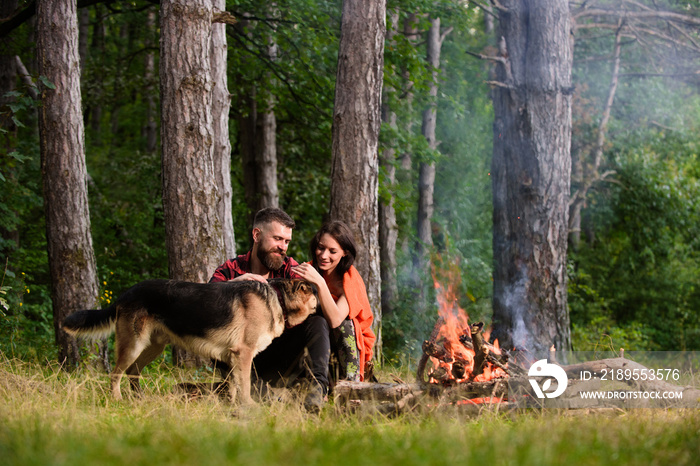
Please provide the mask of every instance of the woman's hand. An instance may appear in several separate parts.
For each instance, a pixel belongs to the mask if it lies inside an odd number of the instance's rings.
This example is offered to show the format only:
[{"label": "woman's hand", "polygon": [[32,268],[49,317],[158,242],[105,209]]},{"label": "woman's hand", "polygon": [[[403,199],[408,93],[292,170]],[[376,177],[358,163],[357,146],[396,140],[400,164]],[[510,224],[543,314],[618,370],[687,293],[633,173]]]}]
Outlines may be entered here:
[{"label": "woman's hand", "polygon": [[309,263],[304,263],[292,268],[292,271],[298,275],[303,279],[315,284],[318,287],[325,286],[325,281],[318,271]]},{"label": "woman's hand", "polygon": [[319,293],[319,299],[324,316],[332,328],[338,327],[349,314],[349,308],[344,294],[340,296],[338,302],[335,301],[323,276],[309,263],[303,263],[298,266],[293,268],[293,272],[302,278],[316,285]]}]

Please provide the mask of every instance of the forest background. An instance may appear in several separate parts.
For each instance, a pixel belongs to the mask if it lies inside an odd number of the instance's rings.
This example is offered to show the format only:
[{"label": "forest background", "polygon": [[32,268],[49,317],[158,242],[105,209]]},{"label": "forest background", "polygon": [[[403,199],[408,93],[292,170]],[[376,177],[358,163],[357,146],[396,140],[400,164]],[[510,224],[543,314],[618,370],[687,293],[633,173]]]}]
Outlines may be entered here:
[{"label": "forest background", "polygon": [[[700,167],[698,143],[700,116],[698,52],[679,53],[671,43],[664,54],[637,38],[621,38],[619,81],[607,118],[606,112],[615,53],[615,29],[580,30],[574,47],[572,165],[572,198],[585,187],[580,226],[571,237],[568,255],[568,297],[574,350],[622,347],[631,350],[696,350],[700,348]],[[474,320],[490,321],[492,310],[492,199],[490,174],[493,139],[492,62],[478,58],[496,54],[498,47],[490,13],[471,1],[388,1],[387,12],[399,11],[398,32],[385,47],[384,74],[385,99],[397,116],[396,124],[382,125],[379,150],[408,155],[396,159],[394,180],[380,171],[380,198],[394,197],[398,224],[397,275],[398,294],[382,321],[384,358],[391,363],[417,356],[438,315],[432,298],[416,299],[416,283],[432,283],[432,271],[458,270],[460,304]],[[161,166],[158,136],[158,73],[148,69],[150,59],[158,66],[157,2],[80,2],[82,89],[92,231],[103,304],[139,280],[168,276],[162,196]],[[241,123],[251,111],[251,97],[260,107],[273,100],[276,119],[276,156],[280,206],[295,218],[298,226],[288,253],[298,260],[309,260],[307,244],[329,210],[332,118],[342,2],[293,0],[276,2],[274,11],[265,2],[227,1],[226,10],[246,21],[227,27],[232,158],[233,217],[237,251],[245,253],[255,200],[247,196]],[[31,86],[19,83],[2,115],[3,144],[0,156],[0,256],[2,260],[0,350],[7,355],[27,359],[56,359],[42,192],[36,102],[31,96]],[[430,267],[416,267],[419,166],[427,163],[436,166]],[[3,54],[21,58],[34,82],[40,84],[31,19],[3,37]],[[426,36],[432,18],[440,18],[444,34],[436,82],[426,58]],[[431,101],[430,90],[437,83],[436,147],[432,148],[421,131],[421,114]],[[650,3],[700,19],[699,2],[664,1]],[[595,149],[602,147],[602,158],[592,182],[585,177]],[[600,123],[605,122],[604,142],[600,145]],[[271,54],[270,36],[273,31],[276,47]]]}]

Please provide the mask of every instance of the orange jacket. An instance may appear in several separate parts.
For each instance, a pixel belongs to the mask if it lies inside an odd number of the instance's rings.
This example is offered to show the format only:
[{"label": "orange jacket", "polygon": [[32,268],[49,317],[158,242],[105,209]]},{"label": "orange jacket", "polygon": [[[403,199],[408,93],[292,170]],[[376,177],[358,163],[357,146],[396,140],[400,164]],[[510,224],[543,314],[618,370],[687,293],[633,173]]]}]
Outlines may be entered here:
[{"label": "orange jacket", "polygon": [[359,371],[360,369],[361,380],[364,380],[364,371],[366,362],[371,360],[376,337],[371,328],[373,317],[368,298],[364,281],[355,267],[351,266],[349,270],[345,274],[343,278],[343,288],[349,307],[349,318],[353,321],[359,353],[360,363]]}]

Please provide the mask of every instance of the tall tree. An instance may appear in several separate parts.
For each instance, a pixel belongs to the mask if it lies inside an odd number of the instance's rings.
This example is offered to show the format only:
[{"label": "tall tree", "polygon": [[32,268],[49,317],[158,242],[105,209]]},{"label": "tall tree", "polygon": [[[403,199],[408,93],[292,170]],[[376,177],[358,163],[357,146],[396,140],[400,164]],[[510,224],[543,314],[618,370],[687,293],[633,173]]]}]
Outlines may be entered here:
[{"label": "tall tree", "polygon": [[357,267],[367,286],[368,295],[375,317],[375,329],[380,343],[381,308],[378,227],[378,140],[381,121],[381,101],[384,49],[386,4],[385,0],[344,0],[343,5],[332,133],[332,156],[330,218],[334,220],[342,220],[352,228],[358,245]]},{"label": "tall tree", "polygon": [[218,212],[220,195],[214,183],[214,135],[212,119],[212,86],[210,53],[212,22],[212,0],[185,1],[181,0],[167,0],[161,3],[161,46],[160,69],[162,112],[162,138],[163,196],[170,278],[206,282],[224,256],[221,223]]},{"label": "tall tree", "polygon": [[[446,36],[450,32],[451,28],[441,33],[441,18],[430,18],[430,27],[427,34],[427,63],[430,68],[432,77],[429,87],[429,100],[427,108],[423,111],[422,120],[422,132],[430,151],[436,151],[438,144],[436,137],[437,109],[438,79],[440,64],[440,55],[442,44]],[[426,255],[429,248],[433,246],[432,226],[434,207],[435,160],[421,161],[419,168],[417,226],[418,240],[417,252],[421,270],[425,270],[428,262]]]},{"label": "tall tree", "polygon": [[[382,315],[387,316],[392,313],[398,294],[397,265],[396,250],[398,234],[393,188],[396,181],[396,141],[393,137],[382,149],[379,161],[380,167],[384,174],[384,185],[387,189],[385,196],[380,196],[378,213],[379,225],[380,260],[382,289],[381,296]],[[393,135],[397,129],[397,116],[389,101],[395,91],[392,87],[384,85],[381,111],[382,123],[389,126]],[[395,48],[394,38],[397,32],[399,17],[399,9],[392,9],[388,15],[390,22],[387,28],[386,41],[390,48]]]},{"label": "tall tree", "polygon": [[146,105],[146,112],[145,123],[143,129],[146,141],[146,151],[150,153],[155,153],[157,146],[157,130],[158,126],[156,121],[157,113],[156,95],[157,77],[155,74],[155,54],[153,50],[156,42],[155,31],[157,30],[156,25],[156,20],[157,12],[152,9],[147,12],[145,46],[147,50],[145,54],[144,73],[144,89]]},{"label": "tall tree", "polygon": [[[212,111],[214,152],[213,153],[216,184],[220,194],[220,200],[218,206],[218,213],[221,224],[224,246],[225,258],[235,257],[236,253],[235,237],[233,225],[232,210],[231,161],[231,145],[229,137],[229,122],[230,96],[227,83],[227,50],[226,23],[214,23],[212,27],[210,57],[213,84],[212,95]],[[218,15],[225,11],[225,0],[214,0],[213,6]]]},{"label": "tall tree", "polygon": [[495,117],[492,171],[493,198],[494,310],[492,335],[506,347],[517,347],[540,353],[554,345],[559,349],[570,349],[569,318],[566,299],[566,266],[568,209],[570,178],[572,36],[568,2],[564,0],[509,0],[493,3],[499,14],[499,63],[493,96]]},{"label": "tall tree", "polygon": [[[259,100],[257,108],[258,109],[255,125],[255,162],[256,172],[257,202],[256,210],[267,207],[279,207],[279,195],[277,179],[277,142],[276,138],[277,122],[275,111],[275,98],[272,90],[274,86],[274,80],[271,72],[266,72],[265,76],[266,86],[258,91]],[[272,64],[277,60],[278,48],[275,38],[275,24],[270,26],[269,33],[264,34],[264,39],[266,43],[267,58]],[[279,16],[279,10],[273,2],[268,9],[270,17]]]},{"label": "tall tree", "polygon": [[[251,79],[249,70],[237,70],[237,77],[240,91],[237,112],[239,143],[243,168],[243,177],[244,191],[251,218],[256,211],[265,207],[279,207],[279,198],[277,163],[277,119],[275,111],[274,82],[273,74],[269,70],[254,73],[255,77]],[[277,60],[278,48],[275,38],[276,26],[272,23],[264,25],[264,31],[248,18],[252,14],[246,13],[236,27],[236,38],[244,50],[253,47],[257,48],[257,54],[268,67],[273,65]],[[265,15],[280,15],[274,3],[263,8]],[[249,69],[255,70],[256,62],[251,56],[246,55],[243,60]]]},{"label": "tall tree", "polygon": [[95,308],[99,292],[94,251],[92,242],[87,190],[87,175],[84,150],[84,131],[81,104],[77,9],[75,0],[42,0],[37,3],[37,47],[39,59],[39,73],[52,84],[43,88],[39,124],[40,144],[49,266],[52,282],[52,294],[54,325],[59,351],[59,360],[74,365],[80,360],[79,349],[75,339],[60,330],[60,322],[74,310]]}]

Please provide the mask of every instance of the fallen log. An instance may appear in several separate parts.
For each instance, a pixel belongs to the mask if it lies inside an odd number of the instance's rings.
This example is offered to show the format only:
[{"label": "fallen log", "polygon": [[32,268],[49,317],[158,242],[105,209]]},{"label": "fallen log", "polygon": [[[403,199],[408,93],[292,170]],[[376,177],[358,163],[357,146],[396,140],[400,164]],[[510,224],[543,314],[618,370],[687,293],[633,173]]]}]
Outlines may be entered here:
[{"label": "fallen log", "polygon": [[422,395],[424,391],[423,386],[419,384],[395,383],[375,383],[344,381],[340,381],[333,387],[333,394],[336,404],[346,405],[352,400],[367,400],[380,402],[385,401],[397,402],[409,395]]},{"label": "fallen log", "polygon": [[[697,407],[700,401],[700,390],[690,386],[679,386],[657,377],[651,381],[649,376],[643,378],[642,374],[657,374],[654,370],[634,361],[620,357],[617,357],[562,366],[570,379],[580,379],[583,371],[587,371],[600,382],[620,382],[636,390],[647,392],[671,392],[682,393],[682,398],[673,400],[676,403]],[[622,371],[622,376],[612,375],[620,373],[617,371]],[[630,378],[624,374],[631,374]]]},{"label": "fallen log", "polygon": [[419,396],[428,396],[449,401],[456,401],[466,399],[489,397],[502,397],[507,395],[508,379],[504,378],[483,382],[467,382],[452,384],[446,387],[438,384],[396,384],[341,381],[333,389],[336,404],[345,404],[352,400],[365,400],[379,402],[397,402],[408,395]]}]

